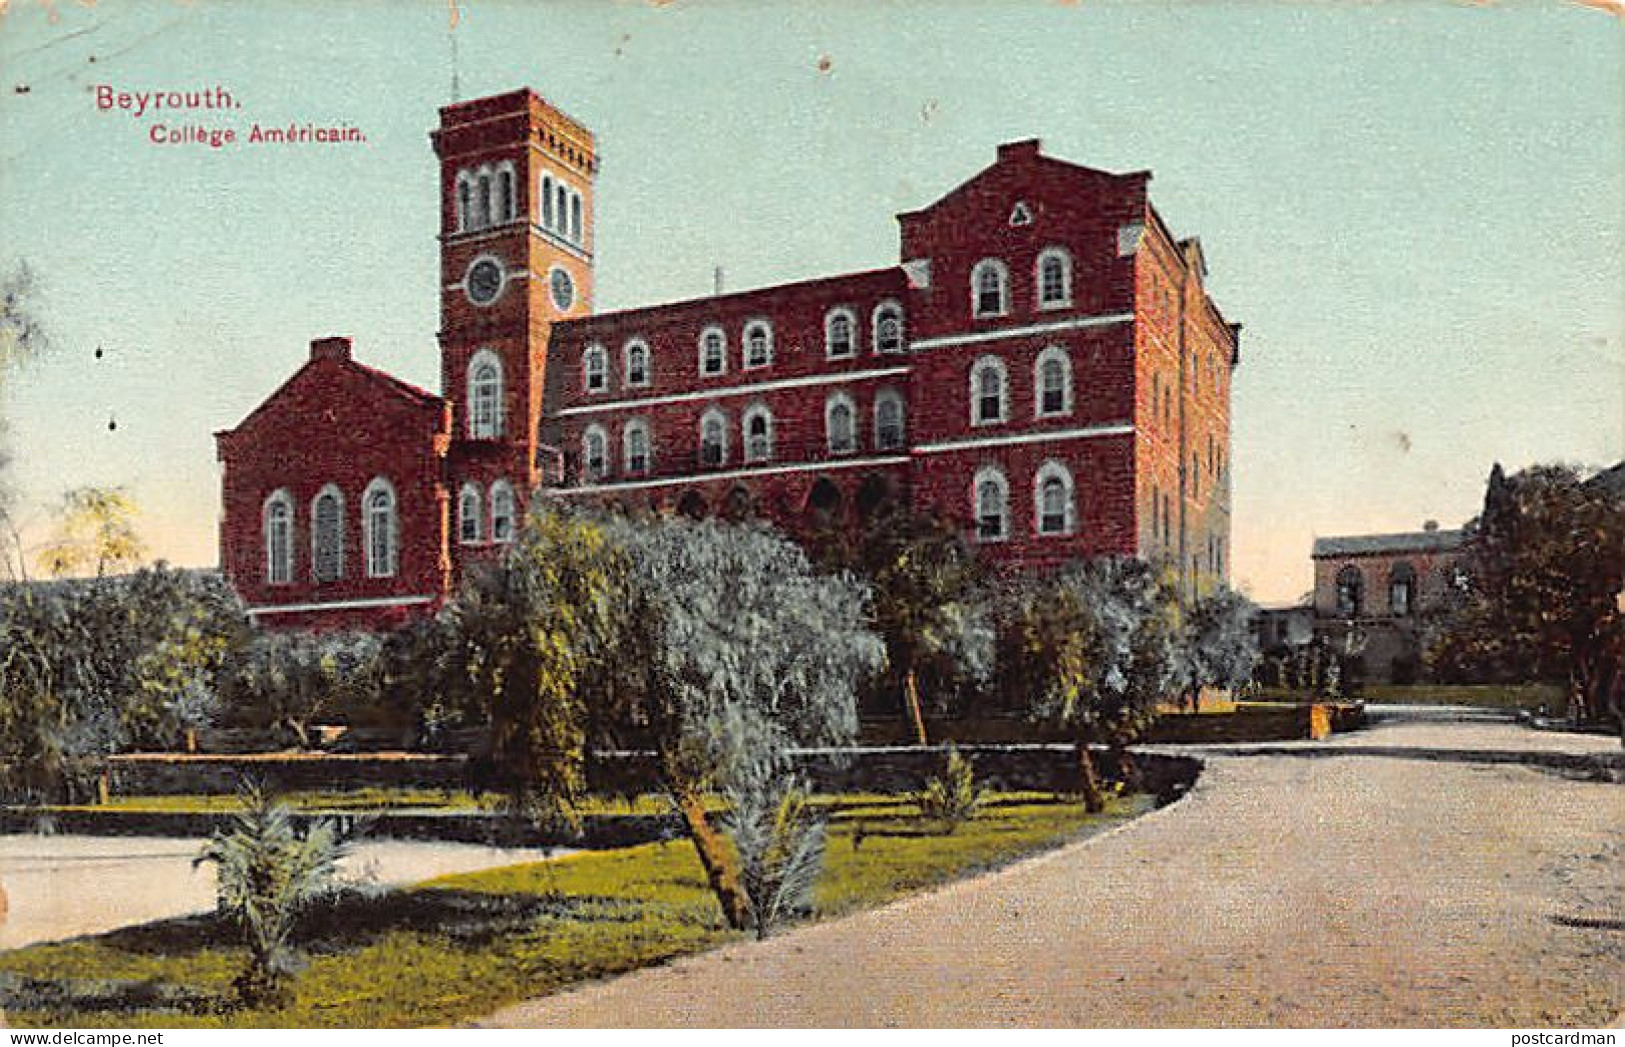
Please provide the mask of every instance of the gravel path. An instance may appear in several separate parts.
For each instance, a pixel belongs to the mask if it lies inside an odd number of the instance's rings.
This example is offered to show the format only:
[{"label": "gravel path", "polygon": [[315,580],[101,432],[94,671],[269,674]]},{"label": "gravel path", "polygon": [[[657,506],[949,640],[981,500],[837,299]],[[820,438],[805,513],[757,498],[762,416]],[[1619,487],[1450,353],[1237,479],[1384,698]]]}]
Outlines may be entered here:
[{"label": "gravel path", "polygon": [[[798,1027],[1595,1026],[1617,1022],[1625,1006],[1625,789],[1522,767],[1330,754],[1317,760],[1281,755],[1214,757],[1189,797],[1114,832],[933,893],[760,943],[743,944],[504,1010],[485,1024],[520,1026],[794,1026]],[[1540,733],[1498,724],[1399,724],[1331,743],[1453,749],[1618,751],[1618,741]]]}]

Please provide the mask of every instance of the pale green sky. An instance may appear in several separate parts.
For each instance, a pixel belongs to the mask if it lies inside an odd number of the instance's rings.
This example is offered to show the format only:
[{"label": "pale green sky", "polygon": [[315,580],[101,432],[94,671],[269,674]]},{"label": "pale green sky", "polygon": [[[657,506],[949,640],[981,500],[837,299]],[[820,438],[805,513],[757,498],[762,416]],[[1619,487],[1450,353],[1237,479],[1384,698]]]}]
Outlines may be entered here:
[{"label": "pale green sky", "polygon": [[[38,273],[57,350],[12,381],[5,409],[17,462],[11,478],[37,521],[67,486],[124,483],[141,501],[155,552],[181,564],[213,564],[219,483],[210,433],[233,425],[301,364],[312,336],[352,334],[359,357],[431,388],[437,386],[435,165],[426,136],[451,91],[454,39],[463,98],[529,84],[596,130],[604,162],[598,186],[598,307],[617,308],[707,293],[717,264],[735,289],[895,263],[896,213],[921,207],[990,162],[997,142],[1041,136],[1050,155],[1111,170],[1153,169],[1152,198],[1178,234],[1203,238],[1216,299],[1245,329],[1235,388],[1235,576],[1257,599],[1290,599],[1308,588],[1312,536],[1457,524],[1475,511],[1490,461],[1611,463],[1625,451],[1625,18],[1577,4],[1003,3],[661,4],[464,2],[453,32],[446,3],[98,3],[94,6],[12,4],[0,18],[0,266],[26,258]],[[351,122],[369,135],[365,146],[254,151],[150,144],[148,120],[95,109],[95,84],[138,90],[225,86],[244,108],[202,123]]]}]

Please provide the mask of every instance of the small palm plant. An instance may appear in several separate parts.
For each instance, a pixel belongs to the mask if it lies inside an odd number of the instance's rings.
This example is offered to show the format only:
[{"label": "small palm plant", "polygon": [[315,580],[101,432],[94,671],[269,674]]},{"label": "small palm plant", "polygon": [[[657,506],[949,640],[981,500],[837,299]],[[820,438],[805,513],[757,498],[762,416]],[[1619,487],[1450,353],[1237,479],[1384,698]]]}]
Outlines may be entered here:
[{"label": "small palm plant", "polygon": [[243,1006],[275,1006],[287,1001],[289,979],[303,966],[291,940],[297,916],[308,903],[334,888],[337,864],[351,845],[330,819],[312,823],[302,834],[295,828],[290,807],[269,797],[259,786],[248,786],[242,792],[243,809],[233,817],[232,827],[217,832],[193,864],[212,862],[218,867],[217,911],[234,919],[244,934],[249,953],[248,964],[234,984]]},{"label": "small palm plant", "polygon": [[928,778],[923,789],[913,795],[913,800],[918,806],[921,818],[938,823],[949,834],[973,818],[980,804],[983,790],[976,782],[971,762],[950,745],[948,749],[942,771]]},{"label": "small palm plant", "polygon": [[779,924],[811,911],[813,891],[822,867],[826,838],[824,819],[814,813],[802,782],[769,766],[759,765],[744,771],[724,793],[730,811],[723,820],[739,859],[741,888],[746,895],[751,923],[759,939],[766,939]]}]

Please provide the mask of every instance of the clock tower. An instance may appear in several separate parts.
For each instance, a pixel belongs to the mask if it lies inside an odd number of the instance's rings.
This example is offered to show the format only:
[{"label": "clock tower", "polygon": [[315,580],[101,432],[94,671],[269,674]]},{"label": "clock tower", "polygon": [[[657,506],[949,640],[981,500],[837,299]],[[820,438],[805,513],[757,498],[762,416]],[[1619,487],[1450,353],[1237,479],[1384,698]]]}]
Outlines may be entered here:
[{"label": "clock tower", "polygon": [[442,395],[452,405],[453,435],[447,459],[452,557],[458,566],[493,553],[517,533],[531,492],[551,465],[550,453],[539,441],[549,340],[554,321],[588,315],[592,309],[593,191],[597,160],[592,132],[528,89],[443,107],[431,139],[440,164]]}]

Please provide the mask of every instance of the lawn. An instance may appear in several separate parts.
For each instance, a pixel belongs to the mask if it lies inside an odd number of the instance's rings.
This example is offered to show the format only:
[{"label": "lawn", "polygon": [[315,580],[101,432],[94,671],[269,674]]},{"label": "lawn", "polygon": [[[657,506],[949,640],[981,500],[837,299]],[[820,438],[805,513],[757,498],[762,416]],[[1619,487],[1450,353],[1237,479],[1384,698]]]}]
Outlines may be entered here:
[{"label": "lawn", "polygon": [[[1370,704],[1456,705],[1498,709],[1524,709],[1534,712],[1544,705],[1549,714],[1561,715],[1566,706],[1562,687],[1545,684],[1507,685],[1423,685],[1367,685],[1362,688],[1359,699]],[[1316,700],[1310,693],[1278,688],[1261,688],[1258,696],[1268,701],[1299,702]]]},{"label": "lawn", "polygon": [[[67,974],[96,979],[71,985],[76,994],[111,996],[134,989],[164,1002],[159,1008],[135,1010],[36,1005],[32,1010],[9,1006],[5,1016],[15,1026],[89,1027],[404,1027],[449,1025],[579,982],[662,962],[739,939],[724,923],[690,843],[676,840],[448,877],[382,895],[344,897],[309,913],[299,933],[310,964],[298,977],[291,1005],[277,1010],[230,1011],[223,1008],[244,956],[232,930],[211,916],[171,920],[84,939],[0,953],[0,979],[37,979],[48,994]],[[832,917],[986,870],[1118,824],[1151,808],[1149,796],[1115,798],[1104,815],[1089,816],[1079,803],[1034,793],[992,794],[976,818],[949,836],[922,822],[911,804],[891,796],[845,796],[824,801],[831,814],[829,845],[813,918]]]}]

